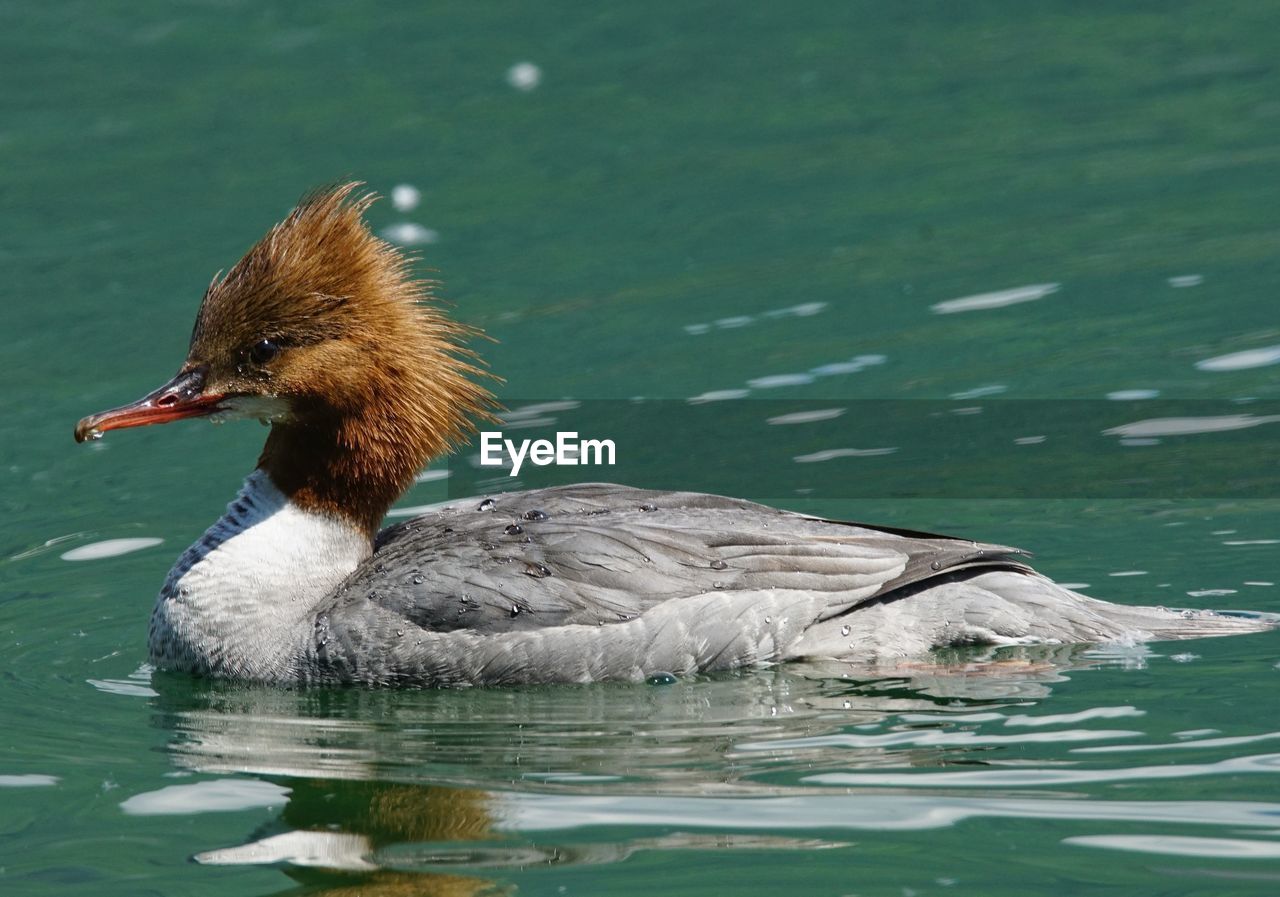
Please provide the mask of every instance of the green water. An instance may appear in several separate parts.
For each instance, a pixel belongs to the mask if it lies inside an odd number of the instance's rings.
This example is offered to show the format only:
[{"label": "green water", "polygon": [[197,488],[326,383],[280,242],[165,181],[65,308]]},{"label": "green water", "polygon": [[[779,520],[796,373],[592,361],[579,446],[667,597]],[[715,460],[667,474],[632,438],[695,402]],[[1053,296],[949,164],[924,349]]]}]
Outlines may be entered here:
[{"label": "green water", "polygon": [[[1280,278],[1280,8],[1266,3],[1076,3],[724,4],[260,4],[0,3],[0,679],[0,894],[34,894],[1057,894],[1266,895],[1280,890],[1280,638],[1274,635],[1109,650],[1029,650],[962,676],[963,654],[912,671],[798,667],[654,685],[427,693],[277,692],[150,674],[144,667],[148,608],[171,559],[217,515],[254,459],[261,428],[188,424],[123,433],[85,447],[70,441],[78,417],[140,395],[176,370],[202,288],[310,186],[356,176],[383,193],[404,182],[422,191],[417,209],[374,208],[375,228],[414,221],[440,237],[419,249],[458,315],[498,340],[482,347],[510,400],[687,399],[726,389],[806,410],[865,399],[1096,400],[1127,389],[1222,403],[1280,398],[1276,293]],[[1116,600],[1280,612],[1280,505],[1268,494],[1182,499],[1061,494],[900,500],[850,485],[894,456],[814,461],[807,492],[797,492],[789,459],[796,429],[762,426],[755,436],[784,460],[749,471],[743,494],[834,515],[965,534],[1031,547],[1045,572]],[[721,470],[742,455],[731,439],[690,448],[649,422],[613,435],[655,475]],[[952,299],[1038,284],[1060,285],[1034,301],[946,315],[931,308]],[[65,553],[124,537],[164,540],[136,552],[74,562]],[[525,60],[542,70],[534,90],[511,87],[507,70]],[[442,499],[448,480],[416,486],[404,507]],[[841,374],[825,367],[861,356],[884,359]],[[962,445],[935,445],[939,468]],[[814,437],[812,452],[849,447]]]}]

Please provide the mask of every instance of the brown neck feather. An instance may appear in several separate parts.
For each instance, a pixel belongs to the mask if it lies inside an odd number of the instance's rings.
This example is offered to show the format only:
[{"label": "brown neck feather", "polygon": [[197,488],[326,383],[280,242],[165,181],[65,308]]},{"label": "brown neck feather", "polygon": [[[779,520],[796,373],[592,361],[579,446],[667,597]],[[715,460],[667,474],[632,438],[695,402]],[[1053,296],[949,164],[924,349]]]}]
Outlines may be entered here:
[{"label": "brown neck feather", "polygon": [[418,441],[403,440],[405,430],[400,421],[368,415],[356,417],[335,417],[274,424],[257,464],[298,507],[347,519],[372,539],[391,504],[413,483],[415,476],[431,458],[449,449],[448,439],[422,432]]},{"label": "brown neck feather", "polygon": [[268,473],[276,486],[301,508],[345,519],[372,540],[386,511],[405,489],[414,474],[403,469],[389,470],[384,467],[362,464],[358,458],[352,458],[344,437],[345,426],[327,428],[312,424],[284,425],[273,425],[258,466]]},{"label": "brown neck feather", "polygon": [[389,507],[399,498],[426,464],[461,443],[475,428],[473,419],[490,419],[492,405],[491,393],[471,379],[482,373],[458,355],[460,350],[442,341],[422,340],[411,354],[424,363],[402,367],[389,355],[368,365],[368,380],[343,408],[318,401],[296,407],[293,421],[273,424],[258,465],[294,503],[305,509],[346,518],[372,540]]}]

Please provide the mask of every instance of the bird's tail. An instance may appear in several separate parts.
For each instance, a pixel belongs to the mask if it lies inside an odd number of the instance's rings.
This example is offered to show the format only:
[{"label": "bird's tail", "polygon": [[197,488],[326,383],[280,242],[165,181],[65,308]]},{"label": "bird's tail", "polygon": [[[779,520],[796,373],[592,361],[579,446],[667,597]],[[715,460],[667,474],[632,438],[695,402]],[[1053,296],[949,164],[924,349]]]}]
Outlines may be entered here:
[{"label": "bird's tail", "polygon": [[1031,635],[1063,642],[1145,641],[1176,640],[1244,634],[1266,631],[1280,626],[1280,616],[1269,614],[1169,608],[1158,606],[1133,606],[1111,603],[1076,593],[1041,576],[993,572],[973,577],[969,584],[991,592],[1023,613],[1014,615]]},{"label": "bird's tail", "polygon": [[1073,592],[1037,574],[1012,569],[960,573],[920,590],[857,607],[854,612],[838,615],[811,627],[789,652],[792,657],[830,657],[864,660],[922,655],[936,648],[972,645],[1008,645],[1122,643],[1200,638],[1262,632],[1280,627],[1280,615],[1192,610],[1113,604]]}]

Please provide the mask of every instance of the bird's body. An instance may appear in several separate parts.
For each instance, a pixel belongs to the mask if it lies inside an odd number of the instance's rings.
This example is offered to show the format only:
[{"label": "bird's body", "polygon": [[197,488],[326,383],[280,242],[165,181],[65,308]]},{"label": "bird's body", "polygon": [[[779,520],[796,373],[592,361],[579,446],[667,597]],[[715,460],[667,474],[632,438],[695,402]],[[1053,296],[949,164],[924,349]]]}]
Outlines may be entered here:
[{"label": "bird's body", "polygon": [[1269,628],[1259,619],[1110,604],[1070,592],[1034,572],[1017,549],[934,535],[825,520],[719,496],[590,484],[469,499],[378,532],[378,522],[423,465],[465,434],[490,401],[458,340],[466,333],[420,302],[426,287],[408,279],[402,256],[370,235],[360,216],[368,200],[348,201],[351,186],[306,200],[206,294],[186,364],[175,379],[139,402],[82,420],[76,437],[93,439],[105,430],[211,414],[268,418],[273,428],[258,466],[224,516],[177,561],[157,599],[150,630],[150,656],[163,668],[270,683],[442,686],[639,679],[808,658],[894,659],[949,645],[1095,642],[1224,635]]}]

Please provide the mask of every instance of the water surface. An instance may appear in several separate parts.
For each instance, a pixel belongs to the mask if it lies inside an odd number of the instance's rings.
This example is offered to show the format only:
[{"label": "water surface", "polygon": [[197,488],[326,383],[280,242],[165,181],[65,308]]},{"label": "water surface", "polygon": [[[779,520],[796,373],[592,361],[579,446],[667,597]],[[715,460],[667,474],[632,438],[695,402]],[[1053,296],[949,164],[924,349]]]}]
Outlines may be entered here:
[{"label": "water surface", "polygon": [[[869,402],[927,400],[966,410],[1019,399],[1041,416],[1009,441],[1029,453],[1078,428],[1071,401],[1119,404],[1132,424],[1146,401],[1203,403],[1216,414],[1265,416],[1280,394],[1280,326],[1276,319],[1280,138],[1275,7],[1259,3],[1179,3],[1121,11],[1105,4],[837,4],[799,11],[776,5],[650,4],[432,6],[66,3],[0,8],[3,377],[0,406],[0,891],[6,894],[780,894],[1271,894],[1280,886],[1280,643],[1274,635],[1138,647],[953,652],[907,669],[801,666],[653,685],[399,693],[274,691],[153,674],[144,667],[148,608],[171,559],[216,516],[254,460],[261,428],[183,424],[72,445],[77,418],[143,393],[177,369],[202,288],[308,188],[354,175],[384,193],[408,184],[421,194],[415,208],[376,207],[373,225],[418,251],[458,316],[496,338],[482,347],[511,406],[611,400],[613,436],[647,477],[739,483],[742,495],[819,513],[960,534],[1033,548],[1045,573],[1114,600],[1280,612],[1280,508],[1267,490],[1095,492],[1030,476],[1013,449],[1001,453],[997,495],[971,487],[972,446],[955,425],[893,441],[823,438]],[[760,403],[751,451],[727,438],[691,447],[653,418],[619,412],[633,398],[665,401],[695,423],[722,403]],[[1111,436],[1106,451],[1136,453],[1245,437],[1202,429],[1197,433]],[[907,498],[875,484],[905,458],[924,464],[939,491]],[[451,477],[415,485],[402,508],[447,499]],[[1276,462],[1261,438],[1255,458],[1260,477]]]}]

